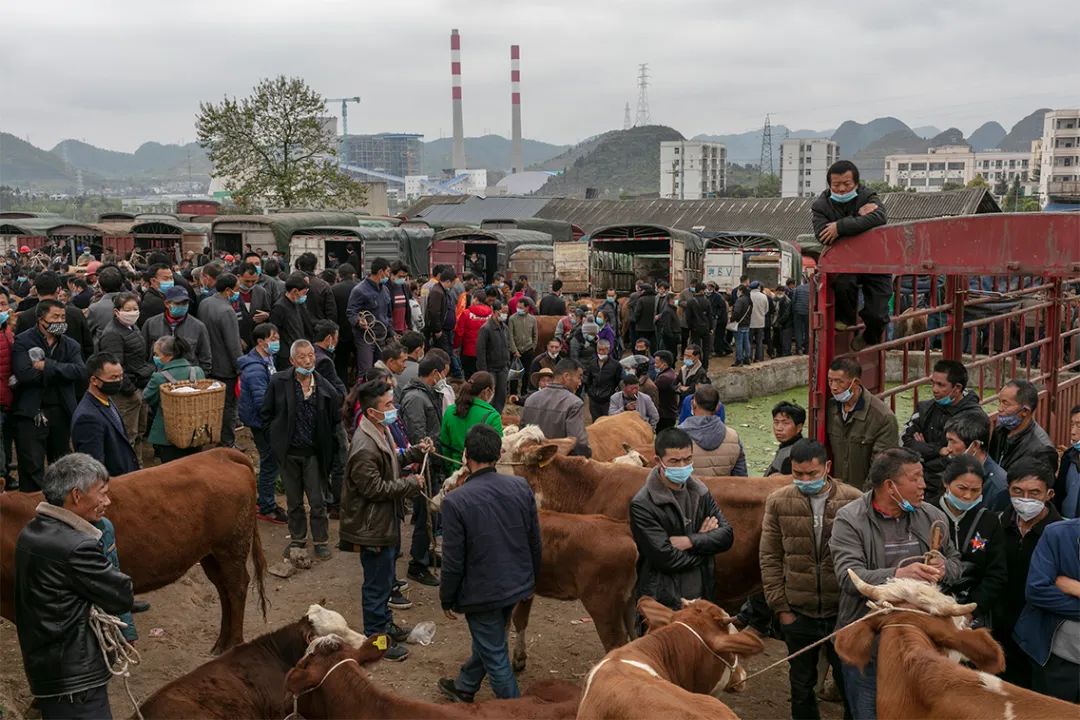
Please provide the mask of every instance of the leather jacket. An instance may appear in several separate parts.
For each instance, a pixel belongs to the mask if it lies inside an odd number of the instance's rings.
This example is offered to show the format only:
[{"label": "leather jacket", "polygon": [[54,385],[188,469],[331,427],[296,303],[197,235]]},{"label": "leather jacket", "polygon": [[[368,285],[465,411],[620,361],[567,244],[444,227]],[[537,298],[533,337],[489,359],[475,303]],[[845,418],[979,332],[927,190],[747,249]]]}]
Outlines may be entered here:
[{"label": "leather jacket", "polygon": [[37,509],[37,514],[19,534],[15,552],[15,618],[24,667],[32,693],[36,698],[73,694],[105,685],[112,677],[89,623],[90,608],[93,604],[112,616],[131,611],[134,599],[132,581],[108,561],[101,543],[101,531],[69,510],[42,502]]}]

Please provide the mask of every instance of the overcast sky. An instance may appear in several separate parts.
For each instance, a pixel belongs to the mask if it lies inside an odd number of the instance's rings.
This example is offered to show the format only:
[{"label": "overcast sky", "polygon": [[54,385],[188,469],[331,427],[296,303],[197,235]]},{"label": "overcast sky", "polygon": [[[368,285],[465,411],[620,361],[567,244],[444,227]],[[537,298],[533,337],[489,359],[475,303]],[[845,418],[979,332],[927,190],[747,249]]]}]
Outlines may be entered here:
[{"label": "overcast sky", "polygon": [[245,94],[260,78],[280,74],[301,76],[326,97],[360,94],[363,104],[349,107],[351,132],[422,132],[428,140],[450,134],[449,30],[456,26],[462,34],[465,135],[509,134],[509,44],[522,46],[524,137],[568,144],[622,125],[625,102],[635,109],[637,64],[649,63],[651,119],[685,134],[741,132],[760,126],[766,113],[790,128],[830,129],[845,120],[894,115],[910,125],[957,126],[967,134],[987,119],[1010,126],[1035,108],[1080,106],[1075,0],[1032,2],[911,0],[892,2],[673,0],[388,0],[216,0],[10,0],[6,5],[0,56],[0,127],[47,149],[66,137],[129,152],[145,141],[193,140],[198,101]]}]

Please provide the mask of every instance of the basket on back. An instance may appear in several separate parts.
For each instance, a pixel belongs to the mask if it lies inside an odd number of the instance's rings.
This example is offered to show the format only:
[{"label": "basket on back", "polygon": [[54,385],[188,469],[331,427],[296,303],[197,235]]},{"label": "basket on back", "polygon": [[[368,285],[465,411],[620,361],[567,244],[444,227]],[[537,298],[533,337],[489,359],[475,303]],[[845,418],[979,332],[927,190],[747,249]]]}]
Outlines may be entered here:
[{"label": "basket on back", "polygon": [[[182,449],[219,442],[224,407],[226,387],[222,382],[210,379],[165,383],[160,386],[161,410],[163,414],[166,436],[170,444]],[[194,391],[179,389],[195,387]]]}]

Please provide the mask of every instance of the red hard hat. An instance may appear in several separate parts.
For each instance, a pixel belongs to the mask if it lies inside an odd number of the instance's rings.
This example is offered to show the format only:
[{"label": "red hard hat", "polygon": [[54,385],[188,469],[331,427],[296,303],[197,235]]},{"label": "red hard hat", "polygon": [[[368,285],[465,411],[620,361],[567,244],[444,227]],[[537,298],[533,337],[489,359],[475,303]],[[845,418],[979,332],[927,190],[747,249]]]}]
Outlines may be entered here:
[{"label": "red hard hat", "polygon": [[24,245],[19,248],[19,253],[24,254],[29,254],[31,251],[29,247]]}]

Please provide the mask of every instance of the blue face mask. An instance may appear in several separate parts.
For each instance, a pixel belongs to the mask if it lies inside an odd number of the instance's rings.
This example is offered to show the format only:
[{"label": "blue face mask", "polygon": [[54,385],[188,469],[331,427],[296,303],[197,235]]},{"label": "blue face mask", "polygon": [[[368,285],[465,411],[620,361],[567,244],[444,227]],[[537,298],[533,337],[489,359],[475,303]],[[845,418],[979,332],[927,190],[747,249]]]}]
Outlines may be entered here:
[{"label": "blue face mask", "polygon": [[10,311],[2,311],[0,314],[0,325],[6,323],[9,319],[10,315]]},{"label": "blue face mask", "polygon": [[21,275],[17,277],[17,282],[22,283],[23,283],[27,282],[28,278],[27,276]]},{"label": "blue face mask", "polygon": [[407,278],[394,278],[394,283],[399,286],[402,286],[406,284]]},{"label": "blue face mask", "polygon": [[936,399],[936,403],[941,406],[945,407],[949,406],[953,404],[953,399],[950,395],[939,399]]},{"label": "blue face mask", "polygon": [[257,276],[261,276],[262,272],[262,270],[261,265],[256,265],[255,267],[255,271]]},{"label": "blue face mask", "polygon": [[272,354],[276,354],[280,351],[281,345],[280,340],[272,340],[268,342],[268,351]]},{"label": "blue face mask", "polygon": [[898,504],[903,512],[907,513],[911,513],[915,512],[916,508],[911,502],[904,498],[897,492],[896,493],[894,499]]},{"label": "blue face mask", "polygon": [[851,385],[845,390],[839,393],[833,395],[834,400],[842,405],[847,403],[853,396],[854,379]]},{"label": "blue face mask", "polygon": [[188,313],[188,308],[187,304],[180,304],[182,305],[168,306],[170,315],[174,318],[178,318],[183,317]]},{"label": "blue face mask", "polygon": [[1019,414],[1011,414],[1007,415],[1003,414],[999,414],[996,419],[996,426],[1002,429],[1009,430],[1015,429],[1021,424],[1022,420]]},{"label": "blue face mask", "polygon": [[983,498],[981,494],[973,500],[969,501],[962,500],[951,493],[947,491],[945,495],[945,498],[949,505],[958,511],[965,512],[975,507],[981,503]]},{"label": "blue face mask", "polygon": [[235,303],[239,301],[240,299],[240,295],[239,291],[235,291],[231,294],[230,298],[230,302]]},{"label": "blue face mask", "polygon": [[[1073,448],[1079,451],[1080,451],[1080,440],[1072,445]],[[7,317],[7,313],[3,313],[3,318],[2,322],[6,321]]]},{"label": "blue face mask", "polygon": [[662,465],[665,478],[671,482],[680,485],[685,485],[691,476],[693,471],[693,464],[682,467],[670,467]]},{"label": "blue face mask", "polygon": [[389,279],[388,277],[385,277],[380,280],[380,284],[383,285],[387,284]]},{"label": "blue face mask", "polygon": [[595,322],[597,325],[602,327],[604,324],[604,318],[602,317],[595,317]]},{"label": "blue face mask", "polygon": [[307,295],[300,295],[296,300],[296,304],[298,305],[302,305],[306,303],[307,301]]},{"label": "blue face mask", "polygon": [[792,481],[799,491],[806,496],[810,496],[818,494],[823,488],[827,479],[824,476],[815,480],[807,481],[803,481],[796,479]]},{"label": "blue face mask", "polygon": [[684,359],[683,361],[683,365],[688,368],[692,367],[694,363],[695,362],[691,359]]},{"label": "blue face mask", "polygon": [[152,359],[155,366],[159,369],[163,367],[165,363],[161,359],[161,358],[155,355]]},{"label": "blue face mask", "polygon": [[831,199],[835,202],[842,203],[846,203],[855,199],[857,195],[857,189],[855,189],[843,194],[838,194],[832,191],[830,194]]},{"label": "blue face mask", "polygon": [[313,368],[307,368],[296,366],[295,369],[297,373],[302,376],[309,376],[313,374],[314,370]]},{"label": "blue face mask", "polygon": [[159,281],[159,288],[160,292],[164,293],[168,290],[175,286],[175,282],[172,280]]},{"label": "blue face mask", "polygon": [[383,426],[393,424],[397,420],[398,412],[397,408],[392,408],[388,410],[383,412],[383,418],[382,422]]}]

